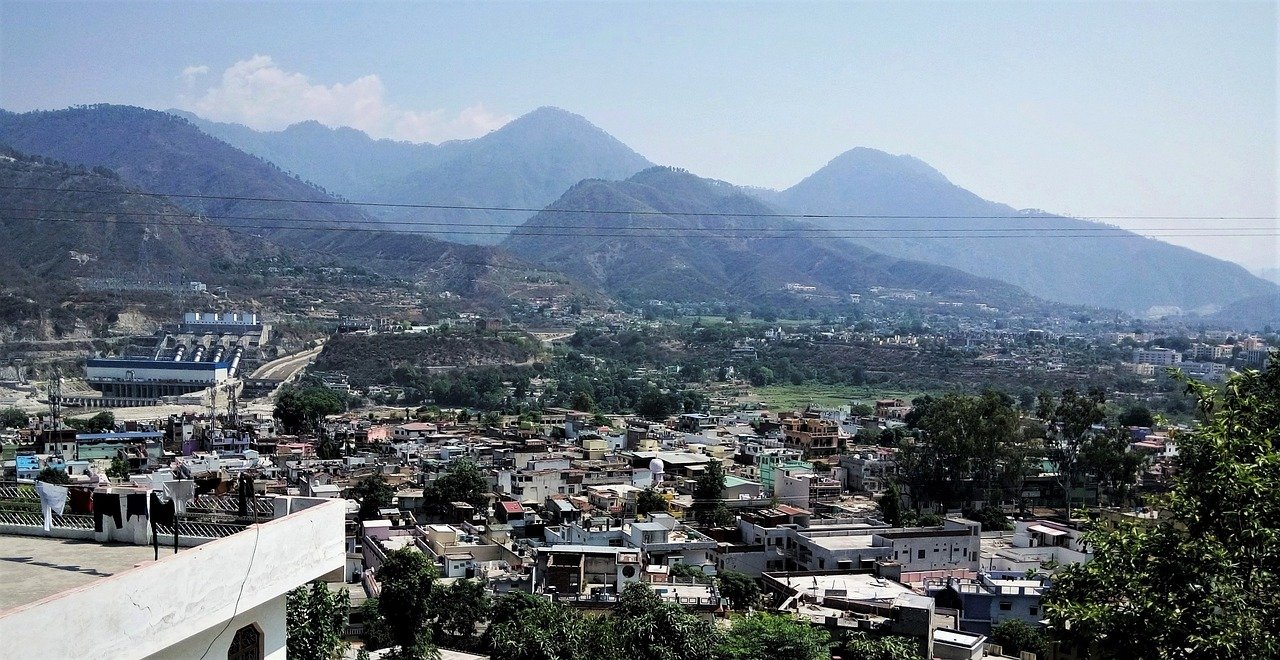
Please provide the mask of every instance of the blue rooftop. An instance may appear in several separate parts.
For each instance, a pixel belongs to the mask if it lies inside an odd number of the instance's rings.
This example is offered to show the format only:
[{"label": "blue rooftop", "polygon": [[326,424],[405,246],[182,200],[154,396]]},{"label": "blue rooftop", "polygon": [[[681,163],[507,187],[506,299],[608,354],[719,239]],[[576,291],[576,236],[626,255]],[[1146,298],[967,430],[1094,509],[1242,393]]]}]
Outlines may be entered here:
[{"label": "blue rooftop", "polygon": [[149,439],[159,439],[164,437],[164,433],[157,431],[152,432],[148,431],[136,431],[132,432],[87,433],[76,435],[77,441],[114,440]]},{"label": "blue rooftop", "polygon": [[229,369],[229,362],[199,362],[164,360],[107,358],[89,358],[85,364],[90,367],[147,369],[190,370],[206,370]]}]

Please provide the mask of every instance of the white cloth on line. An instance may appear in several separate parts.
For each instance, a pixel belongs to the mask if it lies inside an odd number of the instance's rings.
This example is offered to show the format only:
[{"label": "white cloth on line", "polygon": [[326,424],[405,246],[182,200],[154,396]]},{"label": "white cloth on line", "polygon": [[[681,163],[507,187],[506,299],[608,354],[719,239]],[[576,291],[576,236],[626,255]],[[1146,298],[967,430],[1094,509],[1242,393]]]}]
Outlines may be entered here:
[{"label": "white cloth on line", "polygon": [[175,507],[176,513],[183,514],[187,503],[194,499],[195,495],[195,482],[192,480],[188,481],[180,480],[172,481],[163,482],[163,487],[165,495],[176,503]]},{"label": "white cloth on line", "polygon": [[41,502],[43,517],[43,527],[46,532],[51,531],[53,513],[56,509],[57,515],[63,515],[69,492],[66,487],[51,484],[44,482],[36,481],[36,489]]}]

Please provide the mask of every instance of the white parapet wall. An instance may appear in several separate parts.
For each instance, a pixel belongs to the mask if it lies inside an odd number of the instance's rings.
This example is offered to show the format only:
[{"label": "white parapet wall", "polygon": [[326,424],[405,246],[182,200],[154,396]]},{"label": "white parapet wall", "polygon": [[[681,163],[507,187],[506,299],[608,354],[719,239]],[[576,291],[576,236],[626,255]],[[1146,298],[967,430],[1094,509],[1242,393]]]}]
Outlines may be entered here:
[{"label": "white parapet wall", "polygon": [[107,658],[225,658],[236,630],[254,624],[262,633],[264,658],[285,658],[284,596],[293,588],[332,574],[342,575],[346,561],[344,524],[346,501],[331,500],[176,554],[162,555],[160,560],[0,613],[0,658],[65,658],[84,657]]}]

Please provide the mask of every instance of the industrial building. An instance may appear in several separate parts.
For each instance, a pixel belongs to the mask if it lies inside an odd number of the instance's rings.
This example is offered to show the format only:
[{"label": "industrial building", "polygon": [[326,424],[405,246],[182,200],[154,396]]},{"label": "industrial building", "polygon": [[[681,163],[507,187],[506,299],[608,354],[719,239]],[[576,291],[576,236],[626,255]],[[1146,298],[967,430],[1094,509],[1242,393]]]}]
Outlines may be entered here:
[{"label": "industrial building", "polygon": [[141,399],[151,400],[197,392],[221,384],[230,378],[236,366],[234,357],[232,362],[215,362],[106,358],[92,358],[86,361],[86,382],[95,389],[103,393],[104,398]]}]

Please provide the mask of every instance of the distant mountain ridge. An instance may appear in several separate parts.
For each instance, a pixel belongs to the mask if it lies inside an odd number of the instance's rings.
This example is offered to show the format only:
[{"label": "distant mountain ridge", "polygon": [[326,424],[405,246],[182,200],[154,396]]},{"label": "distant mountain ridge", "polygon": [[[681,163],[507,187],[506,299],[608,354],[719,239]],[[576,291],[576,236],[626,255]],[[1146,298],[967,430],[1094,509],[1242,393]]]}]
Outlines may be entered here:
[{"label": "distant mountain ridge", "polygon": [[[166,113],[127,106],[99,105],[19,114],[0,110],[0,142],[9,142],[20,151],[88,167],[106,167],[119,174],[125,184],[151,192],[202,197],[173,197],[163,201],[207,217],[209,223],[227,227],[248,238],[258,236],[289,249],[368,266],[409,280],[427,274],[431,287],[465,295],[478,289],[494,268],[520,268],[510,256],[488,247],[453,244],[428,235],[386,231],[378,221],[333,196],[274,165],[204,133],[188,120]],[[38,198],[44,204],[93,203],[94,196],[70,191]],[[196,250],[191,259],[198,257],[199,244],[185,246]],[[133,195],[139,199],[159,198]],[[261,201],[255,199],[300,201]]]},{"label": "distant mountain ridge", "polygon": [[[624,179],[653,164],[581,116],[553,107],[543,106],[482,137],[433,145],[377,140],[351,128],[327,128],[315,122],[303,122],[275,132],[256,131],[240,125],[208,122],[187,113],[180,113],[209,134],[273,162],[334,193],[353,199],[400,204],[540,208],[552,202],[571,186],[586,178]],[[493,244],[530,215],[526,212],[470,211],[446,209],[391,209],[371,207],[369,211],[392,222],[428,222],[443,237],[466,243]]]},{"label": "distant mountain ridge", "polygon": [[[865,248],[786,232],[805,227],[801,224],[754,216],[778,213],[776,209],[739,191],[735,186],[656,166],[622,181],[586,180],[570,189],[546,210],[530,219],[503,242],[503,246],[523,258],[557,268],[614,296],[632,300],[731,301],[748,304],[788,297],[788,286],[813,286],[817,294],[847,301],[848,294],[876,286],[917,289],[1000,303],[1025,303],[1033,300],[1025,292],[998,281],[976,277],[953,269],[886,256]],[[617,209],[619,213],[585,213],[592,209]]]},{"label": "distant mountain ridge", "polygon": [[[1175,307],[1209,314],[1239,299],[1280,291],[1274,284],[1258,279],[1241,266],[1095,222],[1041,213],[1030,214],[984,199],[951,183],[944,175],[916,158],[860,148],[844,153],[796,185],[776,193],[755,193],[791,212],[869,216],[856,218],[815,218],[810,221],[824,228],[877,231],[849,240],[892,255],[940,264],[1018,285],[1035,295],[1061,302],[1113,308],[1140,313],[1152,308]],[[1109,236],[1097,236],[1097,230],[1108,230]]]}]

